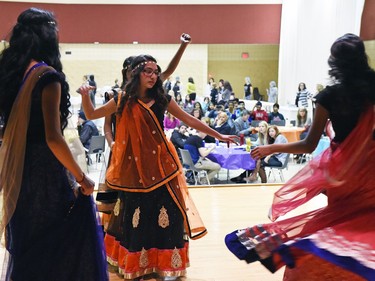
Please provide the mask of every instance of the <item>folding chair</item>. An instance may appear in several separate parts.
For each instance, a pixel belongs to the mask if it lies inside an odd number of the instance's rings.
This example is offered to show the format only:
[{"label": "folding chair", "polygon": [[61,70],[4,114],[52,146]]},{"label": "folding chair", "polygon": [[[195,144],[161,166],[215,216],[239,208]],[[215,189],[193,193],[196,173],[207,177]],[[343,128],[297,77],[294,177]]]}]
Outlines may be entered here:
[{"label": "folding chair", "polygon": [[252,120],[251,122],[251,126],[254,127],[258,127],[260,122],[262,121],[260,120]]},{"label": "folding chair", "polygon": [[105,137],[100,135],[98,136],[92,136],[89,148],[86,154],[86,155],[88,162],[88,167],[91,161],[91,155],[94,154],[96,155],[96,164],[101,161],[101,157],[105,158],[104,154],[105,148]]},{"label": "folding chair", "polygon": [[266,166],[263,168],[269,169],[268,174],[268,180],[270,177],[271,173],[272,173],[274,181],[276,182],[275,170],[277,170],[279,172],[279,176],[282,182],[284,182],[285,181],[283,173],[283,170],[288,168],[288,165],[290,154],[287,154],[287,157],[284,163],[281,167],[270,166]]},{"label": "folding chair", "polygon": [[285,120],[271,120],[271,124],[270,122],[271,125],[281,126],[285,126],[286,122]]},{"label": "folding chair", "polygon": [[207,171],[203,169],[196,168],[192,160],[190,152],[188,150],[179,148],[182,160],[182,163],[184,167],[185,171],[190,171],[192,172],[195,184],[196,186],[199,181],[200,184],[200,175],[206,177],[208,185],[210,185],[210,180],[209,180]]}]

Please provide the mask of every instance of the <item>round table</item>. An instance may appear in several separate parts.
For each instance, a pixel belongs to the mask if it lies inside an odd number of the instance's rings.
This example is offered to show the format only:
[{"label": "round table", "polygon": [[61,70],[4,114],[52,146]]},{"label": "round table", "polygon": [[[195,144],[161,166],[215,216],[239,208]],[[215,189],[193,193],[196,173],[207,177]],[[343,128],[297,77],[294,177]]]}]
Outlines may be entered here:
[{"label": "round table", "polygon": [[236,170],[240,169],[249,170],[254,170],[256,165],[256,161],[250,156],[250,152],[247,152],[245,146],[232,146],[228,149],[225,143],[225,146],[218,146],[206,157],[211,160],[221,165],[221,167],[230,170]]},{"label": "round table", "polygon": [[[289,143],[290,142],[295,142],[300,140],[300,135],[305,129],[306,128],[297,127],[281,126],[277,126],[277,129],[278,127],[280,133],[285,136]],[[259,131],[259,127],[254,128],[254,133],[256,133]]]}]

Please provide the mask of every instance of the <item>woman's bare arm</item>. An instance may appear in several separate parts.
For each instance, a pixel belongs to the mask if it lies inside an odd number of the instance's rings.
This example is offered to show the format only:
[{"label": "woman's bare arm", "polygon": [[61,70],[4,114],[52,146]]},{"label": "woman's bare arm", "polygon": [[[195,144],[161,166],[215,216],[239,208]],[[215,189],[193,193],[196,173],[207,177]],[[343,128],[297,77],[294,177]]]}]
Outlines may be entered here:
[{"label": "woman's bare arm", "polygon": [[46,142],[49,147],[58,160],[67,168],[82,186],[82,192],[87,195],[91,194],[93,192],[95,183],[84,175],[83,171],[75,161],[67,144],[65,141],[61,132],[60,116],[59,105],[60,107],[61,86],[58,82],[49,84],[43,89],[42,96],[42,108],[44,121]]},{"label": "woman's bare arm", "polygon": [[306,138],[300,141],[286,144],[279,144],[269,145],[257,147],[251,151],[251,156],[255,159],[262,158],[273,153],[293,153],[297,154],[306,153],[310,153],[314,151],[324,130],[324,128],[329,117],[329,112],[325,108],[318,104],[317,103],[314,119],[310,130]]},{"label": "woman's bare arm", "polygon": [[181,44],[174,57],[173,57],[165,71],[161,73],[160,79],[163,81],[164,81],[173,74],[173,73],[177,67],[184,52],[187,46],[191,41],[191,39],[189,35],[183,33],[181,36],[180,41],[181,39]]},{"label": "woman's bare arm", "polygon": [[105,116],[104,129],[105,138],[106,138],[109,148],[110,147],[111,149],[114,143],[112,129],[112,117],[110,114],[109,116]]},{"label": "woman's bare arm", "polygon": [[82,100],[82,106],[84,111],[87,118],[91,120],[96,119],[103,117],[108,116],[116,112],[117,107],[116,102],[112,99],[104,105],[99,107],[95,108],[91,102],[89,91],[91,90],[91,86],[86,85],[82,85],[79,89],[79,93],[81,94]]},{"label": "woman's bare arm", "polygon": [[171,100],[168,107],[168,112],[169,112],[181,121],[188,125],[190,127],[194,128],[199,131],[203,132],[220,140],[226,142],[236,142],[238,138],[237,136],[233,136],[223,135],[212,129],[200,120],[187,113],[180,108],[176,102],[172,99]]}]

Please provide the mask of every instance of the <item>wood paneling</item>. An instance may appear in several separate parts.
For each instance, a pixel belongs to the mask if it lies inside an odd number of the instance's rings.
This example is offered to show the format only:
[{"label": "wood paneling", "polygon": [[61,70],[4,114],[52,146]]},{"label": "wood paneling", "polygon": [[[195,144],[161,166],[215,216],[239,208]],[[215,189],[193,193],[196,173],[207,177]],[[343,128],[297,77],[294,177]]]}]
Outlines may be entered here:
[{"label": "wood paneling", "polygon": [[214,43],[225,44],[237,43],[250,44],[278,44],[280,36],[281,8],[280,4],[260,5],[99,5],[65,4],[23,3],[0,2],[0,34],[3,38],[10,30],[14,24],[19,13],[28,8],[33,6],[53,11],[58,19],[60,32],[60,42],[65,43],[91,43],[95,42],[106,43],[131,43],[135,41],[142,43],[158,43],[162,44],[179,43],[176,39],[183,32],[191,34],[194,39],[194,43],[210,44]]}]

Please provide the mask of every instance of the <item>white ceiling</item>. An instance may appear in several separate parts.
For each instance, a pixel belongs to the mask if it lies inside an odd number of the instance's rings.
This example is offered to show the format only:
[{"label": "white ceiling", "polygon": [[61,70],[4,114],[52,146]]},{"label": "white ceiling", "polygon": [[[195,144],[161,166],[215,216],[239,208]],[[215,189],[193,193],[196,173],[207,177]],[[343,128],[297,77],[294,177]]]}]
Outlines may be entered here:
[{"label": "white ceiling", "polygon": [[188,5],[200,5],[198,4],[207,5],[242,4],[281,4],[283,0],[156,0],[95,0],[37,0],[33,1],[27,0],[0,0],[0,2],[15,2],[38,3],[61,4],[122,4],[126,5],[130,4],[137,5],[145,5],[143,4],[152,5],[152,4],[159,5],[177,5],[181,4]]}]

